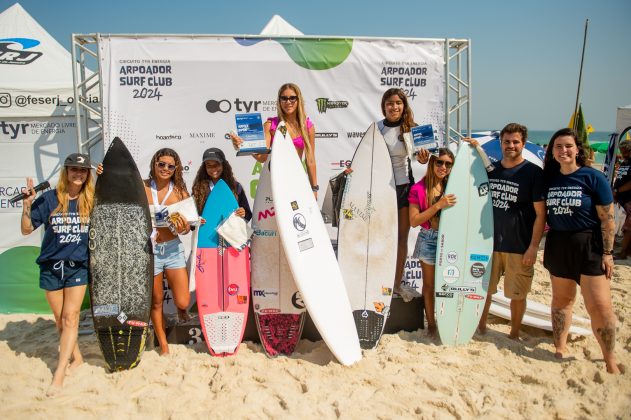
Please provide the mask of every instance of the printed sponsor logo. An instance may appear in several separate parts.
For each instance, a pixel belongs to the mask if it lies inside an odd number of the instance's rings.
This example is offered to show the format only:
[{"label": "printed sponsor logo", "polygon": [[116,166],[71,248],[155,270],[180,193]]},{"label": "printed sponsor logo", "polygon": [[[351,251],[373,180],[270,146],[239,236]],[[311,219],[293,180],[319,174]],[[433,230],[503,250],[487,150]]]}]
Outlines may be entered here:
[{"label": "printed sponsor logo", "polygon": [[127,316],[124,312],[121,311],[117,318],[121,324],[124,324],[128,317]]},{"label": "printed sponsor logo", "polygon": [[265,203],[268,204],[273,204],[273,202],[274,202],[272,197],[266,196],[265,199]]},{"label": "printed sponsor logo", "polygon": [[293,211],[295,211],[299,209],[299,207],[297,203],[297,201],[292,201],[291,203],[291,207]]},{"label": "printed sponsor logo", "polygon": [[265,308],[260,310],[260,312],[263,314],[276,314],[281,312],[280,309],[276,308]]},{"label": "printed sponsor logo", "polygon": [[12,99],[10,93],[0,93],[0,108],[7,108],[11,106],[12,104]]},{"label": "printed sponsor logo", "polygon": [[155,136],[156,140],[181,140],[182,138],[181,136],[176,134],[160,135],[156,134]]},{"label": "printed sponsor logo", "polygon": [[239,286],[238,285],[233,283],[233,284],[228,285],[227,290],[228,295],[233,296],[237,294],[239,290]]},{"label": "printed sponsor logo", "polygon": [[136,320],[128,320],[125,322],[129,325],[137,327],[146,327],[149,325],[145,322]]},{"label": "printed sponsor logo", "polygon": [[293,220],[293,224],[294,228],[298,231],[304,231],[307,225],[305,217],[300,213],[298,213],[294,215]]},{"label": "printed sponsor logo", "polygon": [[436,297],[445,298],[453,298],[454,294],[455,293],[445,292],[436,292],[435,295]]},{"label": "printed sponsor logo", "polygon": [[113,316],[118,314],[119,312],[119,305],[117,304],[108,304],[104,305],[94,306],[94,315],[95,317],[100,316]]},{"label": "printed sponsor logo", "polygon": [[269,101],[255,100],[244,100],[240,98],[236,98],[232,100],[226,99],[211,99],[206,102],[206,110],[210,113],[215,113],[219,112],[223,113],[227,113],[233,110],[236,112],[243,113],[266,111],[270,108]]},{"label": "printed sponsor logo", "polygon": [[363,317],[361,318],[367,319],[369,315],[367,311],[365,310],[364,310],[361,315]]},{"label": "printed sponsor logo", "polygon": [[330,163],[331,167],[331,169],[336,170],[340,170],[345,169],[351,166],[352,161],[350,160],[346,160],[340,159],[342,160],[335,161]]},{"label": "printed sponsor logo", "polygon": [[351,132],[347,132],[347,138],[350,139],[362,138],[364,136],[365,132],[357,131],[349,131]]},{"label": "printed sponsor logo", "polygon": [[382,285],[382,295],[387,296],[391,296],[393,291],[393,289],[388,287],[383,287]]},{"label": "printed sponsor logo", "polygon": [[320,138],[329,139],[338,138],[338,133],[336,132],[316,132],[315,134],[315,138]]},{"label": "printed sponsor logo", "polygon": [[255,236],[264,237],[274,237],[278,236],[277,231],[271,230],[254,229],[254,234]]},{"label": "printed sponsor logo", "polygon": [[192,164],[192,160],[190,160],[186,161],[182,160],[183,169],[183,173],[190,173],[191,168]]},{"label": "printed sponsor logo", "polygon": [[349,220],[353,220],[353,210],[351,209],[342,209],[344,219]]},{"label": "printed sponsor logo", "polygon": [[333,101],[326,98],[318,98],[314,101],[316,101],[317,108],[319,113],[326,113],[327,109],[331,109],[346,108],[350,105],[348,101]]},{"label": "printed sponsor logo", "polygon": [[476,290],[476,288],[475,287],[455,286],[453,287],[449,287],[448,290],[452,292],[471,293],[475,292]]},{"label": "printed sponsor logo", "polygon": [[484,262],[488,262],[490,258],[490,256],[489,255],[479,254],[470,254],[469,260],[470,259],[471,261]]},{"label": "printed sponsor logo", "polygon": [[278,291],[274,289],[253,289],[253,296],[259,297],[263,297],[264,298],[268,296],[278,296]]},{"label": "printed sponsor logo", "polygon": [[477,294],[471,293],[464,296],[467,297],[465,298],[472,300],[482,300],[485,298],[482,296]]},{"label": "printed sponsor logo", "polygon": [[5,38],[0,40],[0,64],[21,65],[26,65],[33,62],[43,55],[44,53],[32,50],[28,51],[30,49],[39,45],[40,41],[34,39],[24,38]]},{"label": "printed sponsor logo", "polygon": [[451,251],[447,253],[447,258],[446,256],[447,262],[452,264],[456,262],[457,260],[457,254],[455,251]]},{"label": "printed sponsor logo", "polygon": [[275,217],[275,214],[274,207],[273,207],[269,209],[265,209],[264,211],[259,211],[258,216],[258,221],[260,221],[262,219],[266,219],[269,217]]},{"label": "printed sponsor logo", "polygon": [[291,301],[293,306],[298,309],[304,309],[305,307],[304,303],[301,296],[300,292],[296,291],[292,296]]},{"label": "printed sponsor logo", "polygon": [[18,138],[19,135],[25,135],[27,132],[27,128],[31,124],[23,123],[17,123],[13,124],[9,122],[4,121],[0,121],[0,130],[3,135],[8,135],[10,140],[14,140]]},{"label": "printed sponsor logo", "polygon": [[460,275],[459,269],[455,266],[447,266],[443,271],[443,278],[445,282],[451,284],[455,282],[459,279]]},{"label": "printed sponsor logo", "polygon": [[489,183],[487,182],[483,182],[478,188],[478,193],[480,197],[488,195],[489,191]]},{"label": "printed sponsor logo", "polygon": [[[189,138],[194,139],[214,139],[216,135],[216,133],[212,132],[192,132],[188,134]],[[229,139],[229,136],[226,138]]]},{"label": "printed sponsor logo", "polygon": [[246,295],[238,295],[237,298],[237,303],[240,304],[247,304],[248,298]]},{"label": "printed sponsor logo", "polygon": [[477,278],[481,277],[485,274],[486,270],[484,265],[482,263],[476,262],[471,266],[470,271],[472,275],[473,276]]}]

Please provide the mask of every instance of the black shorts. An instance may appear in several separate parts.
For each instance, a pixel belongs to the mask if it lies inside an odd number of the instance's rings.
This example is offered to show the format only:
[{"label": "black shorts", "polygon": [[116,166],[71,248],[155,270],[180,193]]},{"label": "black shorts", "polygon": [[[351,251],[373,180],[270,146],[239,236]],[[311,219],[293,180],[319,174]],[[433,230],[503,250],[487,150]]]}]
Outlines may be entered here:
[{"label": "black shorts", "polygon": [[398,210],[399,210],[405,207],[409,207],[409,202],[408,197],[410,188],[410,184],[404,184],[400,185],[396,185],[397,206]]},{"label": "black shorts", "polygon": [[583,231],[560,231],[550,230],[547,234],[544,253],[544,266],[553,276],[571,279],[580,284],[580,275],[596,276],[604,275],[605,271],[602,268],[602,264],[603,244],[601,231],[597,228],[593,230]]}]

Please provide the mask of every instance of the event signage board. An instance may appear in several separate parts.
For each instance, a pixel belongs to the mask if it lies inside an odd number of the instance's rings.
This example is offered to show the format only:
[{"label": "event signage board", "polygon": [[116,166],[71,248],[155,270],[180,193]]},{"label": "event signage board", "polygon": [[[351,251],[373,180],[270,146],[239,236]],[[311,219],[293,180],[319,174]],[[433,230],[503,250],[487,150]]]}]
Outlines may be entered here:
[{"label": "event signage board", "polygon": [[[401,88],[406,92],[417,125],[431,124],[440,145],[444,141],[445,40],[341,38],[278,38],[215,36],[102,36],[98,38],[103,100],[103,129],[105,148],[116,135],[123,140],[136,160],[143,177],[148,174],[151,157],[159,148],[168,147],[177,151],[184,166],[184,178],[189,188],[202,162],[203,151],[210,147],[219,147],[225,152],[237,178],[252,203],[262,165],[249,156],[236,157],[228,133],[233,130],[237,114],[260,113],[263,122],[277,115],[276,105],[279,87],[291,81],[300,87],[305,111],[314,124],[318,185],[327,185],[328,179],[346,167],[366,129],[375,121],[382,120],[381,97],[388,88]],[[424,169],[414,162],[415,179],[420,179]]]}]

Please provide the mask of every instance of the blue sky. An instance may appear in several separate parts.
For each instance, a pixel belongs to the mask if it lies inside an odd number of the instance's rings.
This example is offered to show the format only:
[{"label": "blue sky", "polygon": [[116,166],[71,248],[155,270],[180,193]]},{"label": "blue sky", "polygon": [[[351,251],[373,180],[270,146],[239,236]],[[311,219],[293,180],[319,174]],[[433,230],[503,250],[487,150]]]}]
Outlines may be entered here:
[{"label": "blue sky", "polygon": [[[469,38],[472,42],[472,73],[473,127],[496,129],[511,121],[523,122],[532,130],[554,130],[568,123],[575,102],[585,18],[590,18],[590,22],[581,93],[581,100],[587,121],[598,131],[614,131],[616,107],[631,104],[631,0],[574,1],[554,0],[503,1],[499,0],[407,1],[390,2],[369,0],[267,1],[254,0],[218,1],[109,0],[105,1],[73,0],[23,0],[19,3],[68,50],[72,33],[180,33],[203,34],[257,34],[273,15],[279,14],[307,35],[326,35],[437,38]],[[14,4],[14,0],[0,0],[0,11]]]}]

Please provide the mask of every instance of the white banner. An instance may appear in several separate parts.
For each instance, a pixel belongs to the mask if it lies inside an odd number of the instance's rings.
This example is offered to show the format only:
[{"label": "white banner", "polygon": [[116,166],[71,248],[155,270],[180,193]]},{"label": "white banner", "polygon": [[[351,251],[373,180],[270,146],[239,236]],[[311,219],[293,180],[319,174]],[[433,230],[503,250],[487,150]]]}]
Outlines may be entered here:
[{"label": "white banner", "polygon": [[[237,157],[225,134],[235,129],[235,114],[258,112],[266,119],[276,115],[276,98],[278,87],[287,82],[297,83],[302,90],[307,114],[315,124],[317,172],[319,184],[322,188],[319,198],[321,203],[328,180],[348,164],[363,133],[372,122],[383,118],[380,107],[381,95],[390,87],[400,87],[406,90],[417,124],[432,124],[440,142],[444,137],[444,40],[394,40],[285,38],[175,37],[100,37],[99,45],[104,103],[104,137],[106,146],[116,136],[123,140],[136,160],[144,178],[148,176],[150,158],[158,148],[171,147],[179,153],[185,168],[185,179],[190,190],[195,175],[202,162],[202,152],[209,147],[219,147],[224,150],[239,182],[243,185],[252,202],[261,166],[248,156]],[[421,166],[413,163],[416,179],[421,176]]]}]

